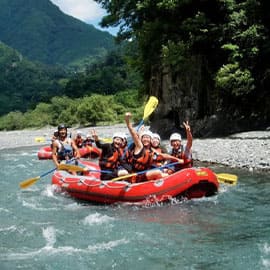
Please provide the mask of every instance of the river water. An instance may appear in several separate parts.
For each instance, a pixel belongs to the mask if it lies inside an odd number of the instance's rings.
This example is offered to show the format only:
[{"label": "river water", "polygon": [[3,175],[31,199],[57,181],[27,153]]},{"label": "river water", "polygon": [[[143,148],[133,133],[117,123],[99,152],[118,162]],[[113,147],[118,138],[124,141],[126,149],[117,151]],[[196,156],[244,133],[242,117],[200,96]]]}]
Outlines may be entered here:
[{"label": "river water", "polygon": [[214,197],[150,206],[119,205],[105,206],[76,201],[70,197],[54,193],[50,184],[51,180],[51,175],[41,178],[38,182],[27,189],[21,190],[18,185],[22,181],[42,174],[53,168],[52,161],[38,161],[36,148],[19,148],[11,150],[0,150],[0,157],[1,170],[0,175],[1,190],[0,203],[0,269],[54,269],[76,270],[93,269],[156,269],[235,269],[270,269],[270,174],[256,174],[234,169],[218,167],[211,167],[216,172],[221,172],[237,174],[239,178],[237,186],[222,185],[218,194]]}]

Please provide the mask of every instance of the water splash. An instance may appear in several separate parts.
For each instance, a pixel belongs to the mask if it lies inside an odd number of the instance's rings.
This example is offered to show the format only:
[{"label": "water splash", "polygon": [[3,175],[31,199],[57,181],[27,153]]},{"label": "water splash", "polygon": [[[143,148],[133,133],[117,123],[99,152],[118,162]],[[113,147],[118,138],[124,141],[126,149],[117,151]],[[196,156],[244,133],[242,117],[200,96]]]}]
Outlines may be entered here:
[{"label": "water splash", "polygon": [[102,215],[98,213],[93,213],[95,214],[91,214],[84,218],[83,222],[81,222],[85,225],[98,225],[108,223],[115,219],[106,215]]},{"label": "water splash", "polygon": [[264,244],[259,246],[259,248],[262,254],[262,266],[266,269],[270,269],[270,245],[268,243],[264,243]]}]

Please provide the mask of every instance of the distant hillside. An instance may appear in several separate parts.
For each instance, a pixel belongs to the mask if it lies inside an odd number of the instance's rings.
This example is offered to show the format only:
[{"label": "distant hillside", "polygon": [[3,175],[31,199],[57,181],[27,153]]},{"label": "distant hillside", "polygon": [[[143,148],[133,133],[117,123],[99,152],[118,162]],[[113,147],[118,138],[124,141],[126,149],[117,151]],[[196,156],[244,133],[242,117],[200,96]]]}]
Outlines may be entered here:
[{"label": "distant hillside", "polygon": [[20,53],[0,42],[0,116],[11,111],[20,111],[24,112],[29,109],[34,108],[37,103],[42,102],[48,102],[53,95],[61,95],[63,87],[63,81],[66,77],[64,70],[59,67],[49,67],[39,63],[34,63],[24,58]]},{"label": "distant hillside", "polygon": [[60,9],[48,0],[0,0],[0,38],[2,42],[17,50],[29,59],[42,62],[48,64],[67,64],[78,61],[85,58],[89,58],[104,54],[107,50],[111,50],[114,46],[114,37],[107,32],[100,31],[93,27],[61,12]]}]

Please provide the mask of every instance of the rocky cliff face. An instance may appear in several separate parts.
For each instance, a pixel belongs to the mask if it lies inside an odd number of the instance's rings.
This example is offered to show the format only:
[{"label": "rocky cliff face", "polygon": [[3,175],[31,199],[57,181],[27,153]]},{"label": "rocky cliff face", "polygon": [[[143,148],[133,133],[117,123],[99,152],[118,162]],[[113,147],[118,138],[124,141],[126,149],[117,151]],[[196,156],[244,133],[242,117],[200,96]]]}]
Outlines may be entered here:
[{"label": "rocky cliff face", "polygon": [[[211,115],[214,111],[214,106],[212,106],[213,102],[211,100],[211,94],[206,84],[203,83],[202,68],[201,59],[197,58],[193,58],[185,70],[176,71],[169,67],[162,67],[158,66],[152,69],[152,77],[150,81],[150,94],[158,97],[159,101],[159,105],[155,113],[151,119],[151,128],[154,130],[159,132],[163,136],[168,137],[171,133],[176,131],[182,133],[183,129],[182,122],[188,120],[193,127],[193,132],[199,133],[200,125],[202,126],[206,120],[208,115]],[[198,126],[198,127],[195,132],[194,126]]]},{"label": "rocky cliff face", "polygon": [[168,138],[172,132],[179,132],[185,137],[185,131],[182,122],[188,120],[192,128],[193,135],[197,137],[212,137],[229,135],[233,133],[257,129],[262,130],[267,129],[270,125],[269,120],[267,124],[267,117],[262,118],[259,113],[255,115],[251,113],[244,116],[241,112],[240,106],[232,106],[230,99],[228,106],[224,108],[224,101],[222,104],[222,97],[218,97],[214,89],[213,81],[209,79],[210,75],[206,73],[206,62],[199,57],[193,57],[190,61],[185,70],[175,70],[170,67],[156,66],[152,68],[152,75],[149,86],[150,94],[159,98],[159,105],[155,112],[150,119],[152,130],[159,133],[164,138]]}]

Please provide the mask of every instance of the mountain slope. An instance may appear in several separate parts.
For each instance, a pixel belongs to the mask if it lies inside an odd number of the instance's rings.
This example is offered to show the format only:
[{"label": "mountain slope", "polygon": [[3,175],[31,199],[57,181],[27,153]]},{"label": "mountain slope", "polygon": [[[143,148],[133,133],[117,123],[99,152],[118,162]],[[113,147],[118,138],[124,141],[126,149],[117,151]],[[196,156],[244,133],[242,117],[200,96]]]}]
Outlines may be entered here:
[{"label": "mountain slope", "polygon": [[17,50],[31,60],[39,61],[48,64],[67,64],[81,59],[87,57],[95,56],[101,54],[114,47],[114,37],[107,32],[100,31],[93,27],[61,12],[60,9],[48,0],[0,0],[0,33],[1,41]]},{"label": "mountain slope", "polygon": [[66,77],[64,70],[59,67],[49,67],[39,63],[34,63],[29,61],[20,54],[20,53],[0,42],[0,116],[11,111],[20,111],[24,112],[31,108],[34,108],[37,103],[42,102],[48,102],[53,95],[61,95],[62,86],[61,83],[61,79]]}]

